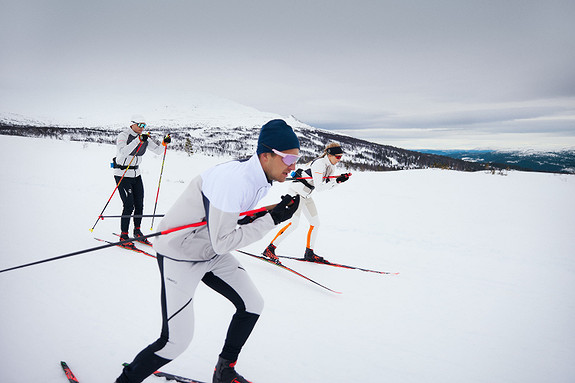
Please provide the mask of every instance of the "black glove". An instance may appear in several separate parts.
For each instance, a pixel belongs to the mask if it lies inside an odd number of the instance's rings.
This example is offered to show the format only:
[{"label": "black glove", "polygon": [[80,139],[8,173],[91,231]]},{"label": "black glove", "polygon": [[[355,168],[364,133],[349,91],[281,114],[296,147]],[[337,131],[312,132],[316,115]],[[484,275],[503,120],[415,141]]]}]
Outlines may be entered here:
[{"label": "black glove", "polygon": [[338,183],[342,183],[348,180],[350,176],[350,173],[344,173],[346,174],[341,174],[340,176],[336,178],[336,182]]},{"label": "black glove", "polygon": [[164,138],[163,141],[164,146],[166,145],[164,144],[169,144],[171,141],[171,137],[168,133]]},{"label": "black glove", "polygon": [[141,142],[146,142],[150,136],[150,133],[143,133],[139,135]]},{"label": "black glove", "polygon": [[299,194],[294,197],[285,194],[282,198],[281,202],[276,205],[270,212],[273,220],[276,225],[280,223],[290,219],[298,208],[300,200]]},{"label": "black glove", "polygon": [[247,215],[245,216],[241,219],[237,221],[237,224],[242,225],[248,224],[261,217],[268,213],[268,212],[269,211],[265,210],[260,212],[253,214],[255,215]]}]

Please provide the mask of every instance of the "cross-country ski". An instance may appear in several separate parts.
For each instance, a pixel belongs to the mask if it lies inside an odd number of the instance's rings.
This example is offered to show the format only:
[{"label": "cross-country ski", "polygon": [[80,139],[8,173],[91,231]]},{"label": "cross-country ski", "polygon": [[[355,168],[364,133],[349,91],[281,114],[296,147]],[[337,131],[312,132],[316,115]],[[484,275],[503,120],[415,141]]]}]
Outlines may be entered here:
[{"label": "cross-country ski", "polygon": [[374,273],[381,274],[395,275],[399,275],[399,272],[393,272],[381,271],[363,268],[359,267],[330,262],[331,261],[316,262],[307,260],[304,258],[300,258],[291,256],[279,255],[275,255],[279,258],[295,260],[297,261],[317,264],[320,265],[324,265],[342,268]]},{"label": "cross-country ski", "polygon": [[341,294],[341,292],[332,289],[310,278],[291,268],[280,263],[275,262],[272,260],[264,256],[258,255],[241,250],[235,250],[238,252],[249,256],[263,261],[271,264],[278,267],[290,272],[314,284],[334,293]]},{"label": "cross-country ski", "polygon": [[[133,237],[133,239],[132,243],[136,244],[136,243],[140,244],[147,245],[148,248],[152,248],[153,246],[153,244],[146,238],[138,239],[138,237]],[[122,239],[122,237],[121,235],[117,233],[114,233],[112,234]]]},{"label": "cross-country ski", "polygon": [[121,244],[117,244],[115,242],[103,239],[96,237],[93,238],[98,241],[103,242],[110,244],[116,244],[117,247],[119,247],[126,250],[131,251],[148,256],[154,258],[156,258],[156,256],[144,250],[140,249],[134,245],[132,246],[122,246]]},{"label": "cross-country ski", "polygon": [[75,376],[70,368],[65,361],[61,361],[60,364],[66,376],[70,383],[79,383],[78,379]]},{"label": "cross-country ski", "polygon": [[205,382],[193,379],[164,372],[161,371],[157,371],[153,373],[153,374],[158,377],[164,378],[169,381],[174,381],[180,383],[205,383]]},{"label": "cross-country ski", "polygon": [[[178,383],[205,383],[205,382],[185,377],[169,373],[162,371],[156,371],[152,374],[158,377],[164,378],[169,381],[174,381]],[[127,366],[129,364],[127,363],[123,363],[123,366]]]}]

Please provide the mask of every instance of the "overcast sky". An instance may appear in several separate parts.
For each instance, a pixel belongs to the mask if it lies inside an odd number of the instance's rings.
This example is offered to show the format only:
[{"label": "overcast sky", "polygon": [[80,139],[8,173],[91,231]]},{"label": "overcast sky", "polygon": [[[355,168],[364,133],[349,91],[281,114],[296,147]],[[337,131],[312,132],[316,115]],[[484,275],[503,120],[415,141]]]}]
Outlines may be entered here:
[{"label": "overcast sky", "polygon": [[444,148],[526,147],[541,148],[575,147],[575,1],[571,0],[371,0],[209,1],[179,0],[86,1],[74,0],[0,0],[0,100],[23,99],[34,92],[75,90],[98,94],[130,89],[153,91],[162,94],[190,90],[207,92],[268,112],[290,115],[316,127],[336,130],[361,138],[407,148]]}]

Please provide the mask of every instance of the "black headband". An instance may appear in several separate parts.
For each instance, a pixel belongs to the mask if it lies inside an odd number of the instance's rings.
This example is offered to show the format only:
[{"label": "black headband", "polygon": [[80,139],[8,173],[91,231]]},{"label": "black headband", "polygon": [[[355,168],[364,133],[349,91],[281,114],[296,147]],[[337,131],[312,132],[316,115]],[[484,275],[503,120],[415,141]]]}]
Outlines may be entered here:
[{"label": "black headband", "polygon": [[342,148],[339,146],[335,146],[327,149],[327,153],[331,155],[333,155],[342,154],[343,152]]}]

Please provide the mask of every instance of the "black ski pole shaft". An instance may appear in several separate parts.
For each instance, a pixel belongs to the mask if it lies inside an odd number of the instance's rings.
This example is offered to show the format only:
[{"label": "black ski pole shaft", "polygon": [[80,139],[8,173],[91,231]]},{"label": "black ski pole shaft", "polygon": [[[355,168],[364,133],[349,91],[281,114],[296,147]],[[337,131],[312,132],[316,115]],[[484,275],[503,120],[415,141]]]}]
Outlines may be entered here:
[{"label": "black ski pole shaft", "polygon": [[0,273],[15,270],[49,262],[58,260],[99,250],[143,239],[171,233],[172,232],[188,228],[193,227],[201,226],[206,224],[206,221],[200,222],[175,228],[138,237],[130,238],[124,240],[82,250],[77,251],[70,253],[58,256],[13,267],[1,270],[0,269]]},{"label": "black ski pole shaft", "polygon": [[[58,260],[70,257],[83,254],[90,252],[115,246],[125,243],[134,241],[136,238],[129,238],[131,239],[124,240],[95,247],[74,252],[50,258],[17,266],[1,270],[0,269],[0,273],[14,270],[36,265],[49,262]],[[154,233],[143,237],[137,237],[140,238],[146,238],[159,235],[162,233]]]},{"label": "black ski pole shaft", "polygon": [[111,218],[138,218],[159,217],[164,217],[164,214],[158,214],[154,215],[148,214],[143,214],[139,215],[103,215],[99,217],[100,219]]},{"label": "black ski pole shaft", "polygon": [[[286,178],[286,181],[303,180],[313,179],[314,178],[310,176],[308,177],[291,177]],[[323,177],[324,179],[335,178],[339,177],[339,175],[335,175],[333,176],[325,176]],[[351,175],[351,173],[347,173],[350,175]]]},{"label": "black ski pole shaft", "polygon": [[[159,178],[157,192],[154,206],[153,215],[154,215],[155,215],[157,206],[160,189],[165,160],[167,149],[167,144],[165,144],[165,148],[163,156],[162,164]],[[150,230],[153,230],[154,221],[155,217],[153,216],[152,219]]]},{"label": "black ski pole shaft", "polygon": [[66,258],[87,253],[90,252],[107,248],[143,239],[171,233],[177,231],[188,228],[202,226],[206,224],[206,221],[199,222],[174,228],[146,235],[127,239],[115,242],[108,243],[104,245],[99,246],[70,253],[54,257],[38,261],[1,270],[0,269],[0,273],[23,268]]},{"label": "black ski pole shaft", "polygon": [[101,212],[96,220],[96,221],[93,226],[90,230],[92,233],[98,222],[99,222],[100,218],[106,209],[119,186],[123,179],[126,173],[129,169],[133,160],[135,159],[136,155],[138,152],[144,141],[141,141],[139,145],[136,150],[134,155],[130,161],[122,176],[116,185],[113,191]]},{"label": "black ski pole shaft", "polygon": [[[125,240],[114,242],[99,246],[70,253],[46,259],[1,270],[0,273],[14,270],[62,259],[78,255],[119,245],[125,243],[167,234],[177,231],[189,228],[202,226],[206,224],[206,220],[161,231],[139,237],[129,238]],[[272,205],[252,210],[243,212],[239,215],[252,215],[262,211],[272,209],[276,205]]]}]

